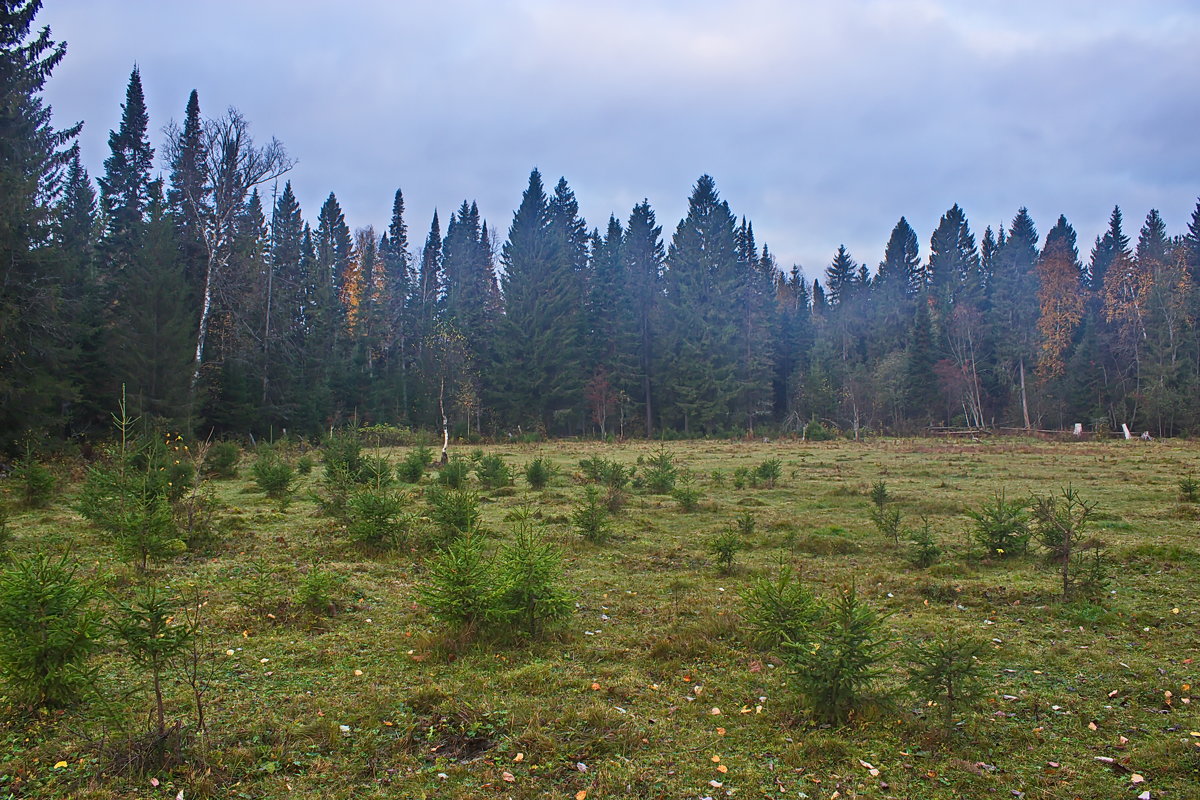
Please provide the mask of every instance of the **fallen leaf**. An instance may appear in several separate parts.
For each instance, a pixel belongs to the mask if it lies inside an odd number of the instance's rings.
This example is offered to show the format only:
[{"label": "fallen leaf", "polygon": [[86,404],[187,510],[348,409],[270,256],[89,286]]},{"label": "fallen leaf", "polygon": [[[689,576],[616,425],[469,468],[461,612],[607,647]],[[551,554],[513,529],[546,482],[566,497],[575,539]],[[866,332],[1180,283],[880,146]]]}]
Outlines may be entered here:
[{"label": "fallen leaf", "polygon": [[1145,778],[1141,774],[1133,773],[1130,777],[1130,782],[1135,785],[1140,784],[1145,782]]},{"label": "fallen leaf", "polygon": [[575,794],[575,800],[585,800],[587,796],[586,790],[581,790]]},{"label": "fallen leaf", "polygon": [[717,771],[723,774],[728,772],[728,767],[723,764],[717,766]]},{"label": "fallen leaf", "polygon": [[715,763],[720,763],[721,759],[719,755],[714,755],[711,757],[711,761]]},{"label": "fallen leaf", "polygon": [[711,716],[712,715],[721,715],[721,710],[717,707],[713,707],[710,711]]},{"label": "fallen leaf", "polygon": [[1138,795],[1138,800],[1150,800],[1151,794],[1149,790],[1147,790]]},{"label": "fallen leaf", "polygon": [[599,683],[594,682],[591,686],[592,691],[597,691],[601,689],[601,687]]},{"label": "fallen leaf", "polygon": [[54,765],[54,769],[64,768],[68,766],[68,761],[59,761]]},{"label": "fallen leaf", "polygon": [[357,676],[361,676],[365,673],[360,669],[355,669],[354,671],[354,675]]},{"label": "fallen leaf", "polygon": [[1088,728],[1093,731],[1097,731],[1098,727],[1094,721],[1088,723]]},{"label": "fallen leaf", "polygon": [[150,783],[152,787],[158,787],[160,784],[159,780],[156,778],[151,778]]},{"label": "fallen leaf", "polygon": [[515,782],[516,778],[512,773],[506,771],[502,773],[502,779],[506,782],[510,783]]},{"label": "fallen leaf", "polygon": [[[716,731],[719,736],[724,736],[726,732],[725,728],[721,727],[717,727]],[[1200,736],[1200,734],[1192,734],[1195,735]]]},{"label": "fallen leaf", "polygon": [[515,756],[513,760],[514,762],[519,763],[524,760],[524,753],[519,752]]}]

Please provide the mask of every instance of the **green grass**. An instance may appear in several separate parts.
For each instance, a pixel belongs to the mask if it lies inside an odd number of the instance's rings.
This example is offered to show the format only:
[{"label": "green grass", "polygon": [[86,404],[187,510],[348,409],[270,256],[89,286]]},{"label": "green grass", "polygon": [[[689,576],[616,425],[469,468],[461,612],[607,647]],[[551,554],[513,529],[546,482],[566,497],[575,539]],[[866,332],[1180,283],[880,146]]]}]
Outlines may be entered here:
[{"label": "green grass", "polygon": [[[213,482],[223,534],[217,545],[153,566],[149,577],[122,563],[72,509],[78,465],[58,464],[59,494],[47,510],[10,509],[11,556],[69,548],[89,573],[122,598],[151,579],[180,597],[197,590],[204,600],[203,654],[207,734],[196,732],[191,690],[172,668],[165,688],[168,719],[184,722],[184,760],[152,771],[128,765],[153,703],[139,670],[111,638],[96,659],[103,701],[46,715],[19,715],[0,690],[0,798],[246,797],[405,798],[595,798],[758,797],[932,798],[993,797],[1062,798],[1189,797],[1200,782],[1199,700],[1185,704],[1200,683],[1200,631],[1195,587],[1200,576],[1200,524],[1177,510],[1177,478],[1200,464],[1200,448],[1188,442],[1047,443],[1017,439],[973,443],[891,439],[860,443],[666,443],[679,468],[690,470],[704,499],[695,513],[682,513],[673,498],[633,487],[606,543],[584,542],[569,521],[585,489],[578,462],[595,456],[633,467],[660,452],[660,443],[553,443],[482,448],[517,466],[543,456],[559,470],[545,491],[532,491],[519,473],[513,491],[480,495],[490,550],[511,542],[515,514],[526,506],[541,531],[560,546],[576,612],[537,639],[474,637],[445,630],[417,601],[430,551],[418,534],[396,550],[369,551],[355,545],[312,501],[322,471],[301,478],[286,513],[244,479]],[[819,728],[810,721],[777,653],[757,647],[739,617],[739,592],[784,559],[818,595],[827,597],[853,582],[872,607],[892,614],[884,624],[896,644],[930,633],[961,634],[986,641],[983,701],[946,730],[939,711],[905,695],[901,660],[890,661],[881,699],[844,728]],[[1103,603],[1059,603],[1059,575],[1037,554],[1002,562],[977,557],[966,514],[1002,490],[1010,500],[1054,492],[1069,480],[1098,508],[1095,530],[1117,562]],[[926,516],[943,558],[929,570],[917,569],[871,525],[869,490],[881,478],[910,528]],[[732,575],[721,574],[706,548],[711,537],[748,510],[758,521]],[[773,457],[783,462],[775,487],[733,489],[732,471]],[[332,576],[328,609],[306,609],[294,598],[315,566]],[[415,489],[408,509],[425,518],[429,474]],[[1146,786],[1133,792],[1127,769],[1145,776]],[[371,451],[399,463],[406,448]],[[275,579],[253,584],[264,567]],[[1094,759],[1115,758],[1119,771]]]}]

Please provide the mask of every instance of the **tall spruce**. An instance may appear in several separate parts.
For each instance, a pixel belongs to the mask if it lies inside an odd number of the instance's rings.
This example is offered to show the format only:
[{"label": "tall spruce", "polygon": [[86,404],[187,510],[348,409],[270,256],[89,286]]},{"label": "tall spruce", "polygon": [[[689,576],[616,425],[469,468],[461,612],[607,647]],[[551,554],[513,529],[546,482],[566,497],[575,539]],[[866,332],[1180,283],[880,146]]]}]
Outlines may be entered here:
[{"label": "tall spruce", "polygon": [[667,258],[664,301],[665,332],[663,352],[664,377],[670,388],[665,397],[664,416],[688,434],[695,432],[715,433],[729,426],[737,391],[737,366],[741,351],[738,345],[737,299],[739,284],[736,223],[727,203],[719,198],[713,178],[705,174],[697,182],[690,197],[687,216],[677,226]]},{"label": "tall spruce", "polygon": [[656,402],[659,337],[665,255],[661,226],[657,225],[655,213],[646,199],[632,209],[626,228],[621,261],[628,287],[636,339],[635,350],[637,366],[636,370],[642,416],[644,421],[643,434],[648,438],[653,435]]},{"label": "tall spruce", "polygon": [[501,364],[511,365],[500,381],[500,401],[510,422],[537,426],[550,433],[566,427],[557,420],[558,415],[578,407],[581,401],[580,313],[579,279],[568,235],[574,219],[564,219],[561,205],[554,216],[538,170],[533,170],[502,251],[503,274],[502,287],[506,313],[496,342]]},{"label": "tall spruce", "polygon": [[1038,345],[1037,321],[1039,314],[1038,293],[1039,285],[1036,267],[1039,252],[1037,231],[1027,209],[1022,207],[1012,221],[1003,243],[998,246],[994,259],[994,273],[991,280],[990,312],[998,365],[1006,377],[1013,396],[1010,415],[1020,420],[1025,428],[1032,428],[1029,393],[1031,372],[1037,361]]},{"label": "tall spruce", "polygon": [[99,180],[105,223],[105,230],[102,245],[111,279],[120,282],[122,273],[136,257],[144,239],[147,207],[150,201],[150,172],[153,162],[154,151],[149,142],[147,133],[149,121],[139,69],[135,66],[130,74],[119,127],[110,133],[108,141],[110,154],[104,163],[105,173]]}]

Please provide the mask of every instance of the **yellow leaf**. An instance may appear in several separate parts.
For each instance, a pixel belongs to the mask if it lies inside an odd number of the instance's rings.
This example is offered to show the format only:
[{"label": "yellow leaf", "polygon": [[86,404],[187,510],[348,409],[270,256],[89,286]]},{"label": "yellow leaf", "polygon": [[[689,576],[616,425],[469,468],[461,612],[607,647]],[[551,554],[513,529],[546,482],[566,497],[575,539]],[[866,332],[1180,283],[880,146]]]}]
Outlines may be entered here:
[{"label": "yellow leaf", "polygon": [[64,768],[68,766],[68,761],[58,761],[54,766],[55,770],[56,769]]},{"label": "yellow leaf", "polygon": [[519,763],[524,760],[524,753],[518,752],[512,761]]},{"label": "yellow leaf", "polygon": [[575,800],[585,800],[587,796],[586,790],[581,790],[575,794]]},{"label": "yellow leaf", "polygon": [[718,772],[723,773],[727,773],[728,769],[726,765],[722,764],[717,767]]}]

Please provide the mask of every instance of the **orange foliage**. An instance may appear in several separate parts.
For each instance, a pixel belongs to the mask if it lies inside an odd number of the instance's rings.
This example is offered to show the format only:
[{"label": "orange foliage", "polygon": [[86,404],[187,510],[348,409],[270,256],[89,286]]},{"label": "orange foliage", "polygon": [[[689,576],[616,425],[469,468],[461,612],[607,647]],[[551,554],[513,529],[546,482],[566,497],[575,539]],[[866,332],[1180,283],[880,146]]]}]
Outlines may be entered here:
[{"label": "orange foliage", "polygon": [[1076,330],[1084,315],[1087,299],[1087,292],[1081,284],[1078,268],[1067,251],[1047,255],[1039,261],[1037,268],[1040,280],[1038,295],[1040,314],[1037,325],[1042,341],[1036,371],[1044,381],[1062,374],[1065,368],[1064,357]]}]

